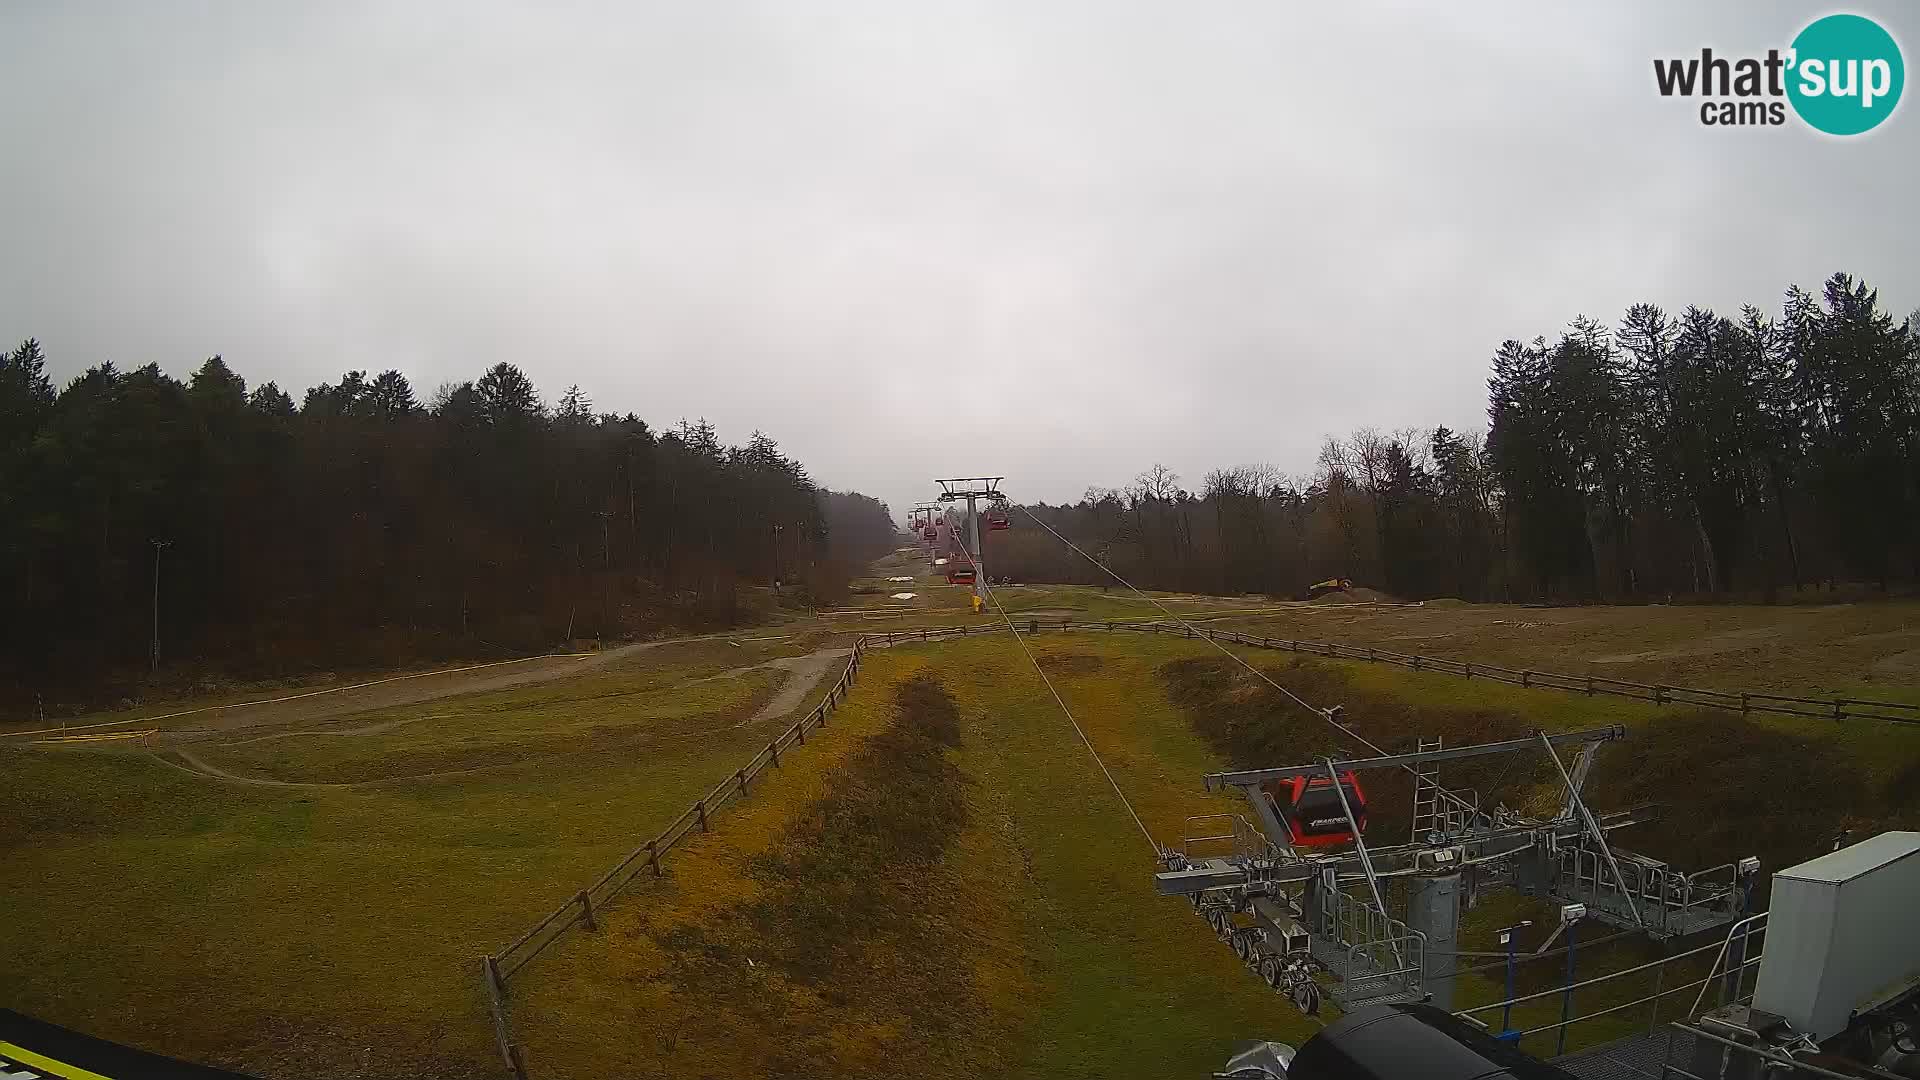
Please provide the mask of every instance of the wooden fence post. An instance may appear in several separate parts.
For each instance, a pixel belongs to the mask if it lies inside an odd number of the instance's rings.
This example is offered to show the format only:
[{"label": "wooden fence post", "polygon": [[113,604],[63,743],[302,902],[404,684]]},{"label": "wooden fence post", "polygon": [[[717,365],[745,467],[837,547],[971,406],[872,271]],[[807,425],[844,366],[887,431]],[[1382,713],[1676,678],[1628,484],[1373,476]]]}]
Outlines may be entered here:
[{"label": "wooden fence post", "polygon": [[706,808],[703,799],[695,804],[699,824],[703,832],[709,831]]},{"label": "wooden fence post", "polygon": [[1531,671],[1522,671],[1521,676],[1521,684],[1523,688],[1530,688]]},{"label": "wooden fence post", "polygon": [[1845,715],[1843,707],[1844,703],[1844,699],[1836,697],[1833,707],[1834,709],[1834,718],[1837,720],[1844,719]]},{"label": "wooden fence post", "polygon": [[1465,662],[1463,665],[1463,676],[1470,680],[1472,676],[1472,667],[1471,662]]},{"label": "wooden fence post", "polygon": [[663,875],[659,859],[657,840],[649,840],[645,846],[648,853],[648,864],[657,878]]},{"label": "wooden fence post", "polygon": [[1748,692],[1743,692],[1740,694],[1741,712],[1744,716],[1750,713],[1750,701]]},{"label": "wooden fence post", "polygon": [[1411,660],[1411,670],[1416,671],[1420,671],[1420,666],[1423,660],[1422,656],[1415,654]]},{"label": "wooden fence post", "polygon": [[1667,688],[1661,684],[1654,687],[1654,701],[1656,705],[1662,705],[1666,703],[1666,696]]},{"label": "wooden fence post", "polygon": [[1585,683],[1585,694],[1590,697],[1595,693],[1595,684],[1593,675],[1589,674],[1586,678]]},{"label": "wooden fence post", "polygon": [[491,954],[483,955],[483,963],[492,985],[498,996],[504,999],[508,996],[507,981],[500,971],[497,958]]},{"label": "wooden fence post", "polygon": [[749,784],[743,768],[736,770],[735,777],[738,783],[741,794],[744,797],[749,794]]},{"label": "wooden fence post", "polygon": [[583,909],[583,924],[588,931],[597,931],[598,927],[594,914],[591,901],[585,890],[581,890],[576,895],[576,901]]},{"label": "wooden fence post", "polygon": [[781,765],[777,738],[768,744],[768,748],[771,758],[771,764],[777,768]]}]

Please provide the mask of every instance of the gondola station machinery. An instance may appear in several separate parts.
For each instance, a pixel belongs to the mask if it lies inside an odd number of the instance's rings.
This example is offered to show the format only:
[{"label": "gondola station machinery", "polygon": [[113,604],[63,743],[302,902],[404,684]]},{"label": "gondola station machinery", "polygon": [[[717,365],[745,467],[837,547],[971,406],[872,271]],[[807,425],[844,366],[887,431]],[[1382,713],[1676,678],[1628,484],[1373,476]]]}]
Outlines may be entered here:
[{"label": "gondola station machinery", "polygon": [[[1295,1051],[1281,1043],[1249,1043],[1218,1076],[1336,1080],[1448,1080],[1500,1076],[1605,1080],[1774,1080],[1787,1076],[1920,1080],[1920,833],[1888,832],[1773,875],[1771,912],[1751,912],[1760,865],[1753,857],[1690,873],[1613,845],[1611,833],[1650,820],[1650,806],[1601,811],[1588,806],[1583,790],[1600,750],[1627,733],[1613,726],[1457,748],[1422,740],[1412,752],[1209,774],[1204,786],[1244,796],[1248,812],[1191,817],[1182,845],[1164,850],[1155,885],[1162,895],[1183,897],[1250,969],[1306,1013],[1318,1015],[1327,997],[1345,1014]],[[1522,1051],[1520,1036],[1542,1036],[1564,1053],[1568,1027],[1593,1017],[1563,1014],[1560,1022],[1521,1033],[1509,1027],[1513,1005],[1564,994],[1569,1009],[1575,987],[1643,971],[1636,968],[1575,982],[1575,938],[1592,923],[1668,943],[1668,958],[1712,957],[1707,976],[1593,1015],[1678,999],[1687,1020],[1543,1063]],[[1557,940],[1568,958],[1566,987],[1507,1000],[1455,1011],[1461,913],[1493,889],[1509,889],[1558,906],[1560,918],[1540,952]],[[1547,756],[1561,784],[1558,812],[1537,818],[1443,785],[1439,771],[1447,762],[1515,754]],[[1402,768],[1413,776],[1412,828],[1405,842],[1368,839],[1364,774]],[[1339,726],[1337,706],[1324,714]]]}]

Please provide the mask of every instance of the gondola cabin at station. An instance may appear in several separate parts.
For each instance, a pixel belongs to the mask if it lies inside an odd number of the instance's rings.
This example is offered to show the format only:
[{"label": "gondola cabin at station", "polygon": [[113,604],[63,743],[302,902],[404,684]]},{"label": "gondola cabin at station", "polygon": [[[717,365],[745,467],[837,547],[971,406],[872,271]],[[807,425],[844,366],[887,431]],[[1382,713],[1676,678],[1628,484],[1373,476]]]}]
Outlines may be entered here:
[{"label": "gondola cabin at station", "polygon": [[1348,770],[1340,774],[1340,790],[1336,791],[1332,779],[1326,776],[1294,776],[1262,784],[1262,790],[1272,802],[1278,816],[1290,832],[1290,843],[1296,847],[1324,847],[1353,842],[1354,834],[1340,796],[1343,791],[1354,822],[1364,831],[1366,824],[1366,800],[1355,772]]}]

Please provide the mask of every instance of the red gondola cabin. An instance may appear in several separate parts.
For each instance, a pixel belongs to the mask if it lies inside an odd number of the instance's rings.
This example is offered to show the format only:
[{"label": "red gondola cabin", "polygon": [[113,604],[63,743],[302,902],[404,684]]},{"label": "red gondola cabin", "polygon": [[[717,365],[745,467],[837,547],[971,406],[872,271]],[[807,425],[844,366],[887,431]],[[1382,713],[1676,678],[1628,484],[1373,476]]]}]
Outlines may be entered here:
[{"label": "red gondola cabin", "polygon": [[949,584],[972,584],[975,579],[975,571],[969,566],[963,566],[950,564],[947,574],[947,580]]},{"label": "red gondola cabin", "polygon": [[[1290,833],[1290,843],[1297,847],[1322,847],[1351,842],[1354,838],[1339,796],[1328,776],[1293,776],[1262,785],[1262,789],[1272,800],[1280,818]],[[1365,797],[1354,771],[1340,773],[1340,785],[1353,812],[1354,819],[1363,832],[1367,822]]]},{"label": "red gondola cabin", "polygon": [[988,511],[984,516],[987,529],[991,531],[998,530],[1008,530],[1011,526],[1009,517],[1004,512]]}]

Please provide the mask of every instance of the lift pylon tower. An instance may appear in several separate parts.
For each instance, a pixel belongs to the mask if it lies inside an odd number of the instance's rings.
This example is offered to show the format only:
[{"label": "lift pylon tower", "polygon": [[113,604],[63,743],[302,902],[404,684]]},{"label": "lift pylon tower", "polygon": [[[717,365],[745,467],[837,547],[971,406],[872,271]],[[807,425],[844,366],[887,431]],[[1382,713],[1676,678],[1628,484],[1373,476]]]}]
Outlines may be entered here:
[{"label": "lift pylon tower", "polygon": [[984,552],[979,542],[979,520],[976,503],[983,499],[991,503],[1005,500],[998,486],[1005,477],[974,477],[936,480],[944,489],[937,498],[942,504],[962,500],[966,501],[967,533],[966,545],[972,559],[974,574],[973,595],[984,603],[987,587]]},{"label": "lift pylon tower", "polygon": [[[1253,812],[1190,818],[1186,841],[1167,851],[1155,885],[1162,895],[1185,895],[1211,926],[1259,976],[1309,1014],[1317,1010],[1323,987],[1344,1009],[1384,1002],[1424,1000],[1451,1010],[1461,914],[1486,888],[1507,887],[1557,902],[1599,922],[1663,939],[1729,925],[1745,916],[1747,867],[1732,863],[1690,875],[1610,845],[1610,832],[1648,819],[1650,807],[1599,813],[1589,808],[1580,793],[1599,747],[1626,734],[1619,725],[1451,749],[1426,741],[1412,753],[1210,774],[1203,781],[1209,790],[1238,790]],[[1558,747],[1578,753],[1573,770],[1557,767],[1565,790],[1560,812],[1550,819],[1529,818],[1500,805],[1483,810],[1478,794],[1442,787],[1437,770],[1443,762],[1543,750],[1559,762]],[[1373,847],[1351,802],[1361,771],[1401,768],[1415,774],[1414,834],[1407,843]],[[1316,826],[1327,813],[1344,814],[1352,829],[1350,850],[1296,844],[1303,816]],[[1339,805],[1308,807],[1318,782],[1321,802],[1332,793]]]}]

